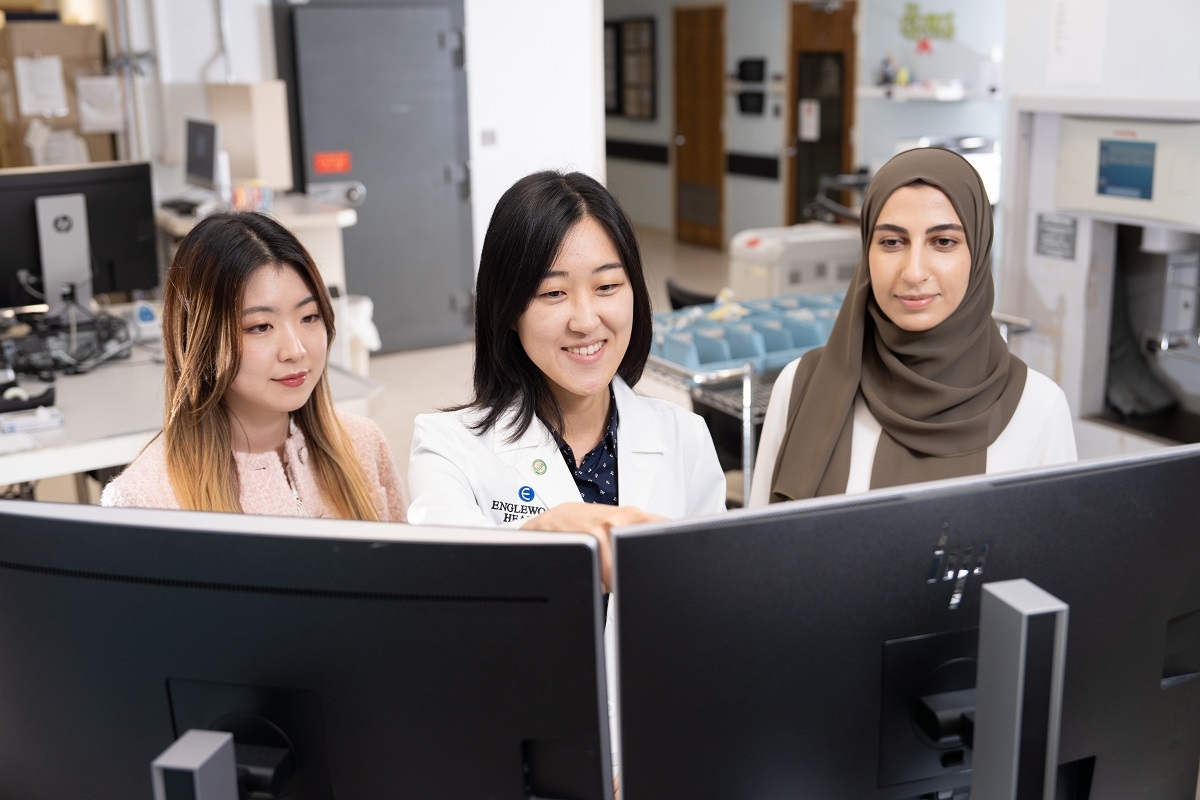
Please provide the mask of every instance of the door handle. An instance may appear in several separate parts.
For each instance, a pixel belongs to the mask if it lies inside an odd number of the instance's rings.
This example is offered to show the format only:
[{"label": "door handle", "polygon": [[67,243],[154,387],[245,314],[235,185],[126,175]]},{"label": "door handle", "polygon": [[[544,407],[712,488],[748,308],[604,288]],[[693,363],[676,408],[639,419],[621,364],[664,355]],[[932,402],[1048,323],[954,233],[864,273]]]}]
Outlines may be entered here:
[{"label": "door handle", "polygon": [[682,146],[686,144],[686,137],[681,134],[677,134],[674,138],[674,142],[675,146]]},{"label": "door handle", "polygon": [[316,199],[332,202],[355,208],[362,206],[366,198],[367,191],[365,185],[361,181],[349,180],[347,181],[334,181],[309,183],[306,188],[306,193]]}]

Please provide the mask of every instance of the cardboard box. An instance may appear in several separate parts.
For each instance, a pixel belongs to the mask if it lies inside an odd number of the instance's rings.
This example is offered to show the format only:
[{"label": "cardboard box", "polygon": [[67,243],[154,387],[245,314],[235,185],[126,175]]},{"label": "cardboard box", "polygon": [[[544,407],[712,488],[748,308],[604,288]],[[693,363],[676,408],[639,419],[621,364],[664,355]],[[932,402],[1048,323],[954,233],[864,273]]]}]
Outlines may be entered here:
[{"label": "cardboard box", "polygon": [[[75,78],[86,75],[100,75],[104,73],[104,54],[101,34],[94,25],[77,25],[52,22],[16,22],[0,27],[0,167],[30,166],[34,163],[25,140],[31,121],[40,120],[52,130],[79,130],[79,109],[76,95]],[[37,64],[47,57],[57,58],[61,63],[65,105],[61,108],[47,109],[42,113],[22,114],[16,63],[17,58],[33,59]],[[112,134],[87,134],[82,136],[91,161],[110,161],[115,159],[115,144]]]},{"label": "cardboard box", "polygon": [[218,125],[220,146],[229,156],[230,170],[232,181],[258,181],[269,188],[285,191],[293,188],[291,141],[285,81],[273,80],[256,83],[228,84],[211,84],[206,87],[210,119]]}]

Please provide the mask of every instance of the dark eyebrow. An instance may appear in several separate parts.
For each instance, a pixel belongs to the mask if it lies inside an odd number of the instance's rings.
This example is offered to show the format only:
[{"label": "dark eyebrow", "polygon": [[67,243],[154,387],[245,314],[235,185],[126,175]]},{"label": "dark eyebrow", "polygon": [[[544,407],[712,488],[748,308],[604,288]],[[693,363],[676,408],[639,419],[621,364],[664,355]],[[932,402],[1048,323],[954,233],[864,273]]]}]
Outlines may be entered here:
[{"label": "dark eyebrow", "polygon": [[[255,306],[246,308],[242,312],[242,317],[257,313],[279,313],[277,308],[266,306]],[[294,309],[299,309],[308,304],[316,302],[315,296],[311,295],[296,304]]]},{"label": "dark eyebrow", "polygon": [[[594,275],[607,271],[617,269],[625,269],[624,265],[618,262],[613,262],[596,267],[591,274]],[[552,270],[547,272],[545,278],[558,278],[565,277],[567,272],[559,270]]]},{"label": "dark eyebrow", "polygon": [[936,225],[929,228],[926,232],[927,236],[929,234],[946,231],[954,231],[966,234],[962,225],[951,223],[946,223],[944,224]]},{"label": "dark eyebrow", "polygon": [[[925,231],[926,235],[947,231],[954,231],[966,234],[963,226],[953,223],[945,223],[930,227]],[[878,223],[875,228],[876,231],[883,230],[904,234],[908,233],[907,229],[901,226],[889,223]]]}]

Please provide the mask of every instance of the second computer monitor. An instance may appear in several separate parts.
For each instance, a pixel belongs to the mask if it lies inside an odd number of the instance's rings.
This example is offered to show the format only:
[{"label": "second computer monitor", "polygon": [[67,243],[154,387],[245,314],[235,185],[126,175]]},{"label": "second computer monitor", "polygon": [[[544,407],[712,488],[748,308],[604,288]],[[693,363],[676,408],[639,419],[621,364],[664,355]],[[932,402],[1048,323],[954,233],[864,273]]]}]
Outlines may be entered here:
[{"label": "second computer monitor", "polygon": [[[106,292],[153,289],[158,283],[158,251],[154,216],[151,166],[147,163],[113,162],[64,167],[37,167],[0,170],[0,238],[5,252],[0,262],[0,308],[22,308],[45,302],[59,308],[63,283],[75,283],[75,299]],[[46,280],[42,270],[48,265],[53,274]]]},{"label": "second computer monitor", "polygon": [[220,178],[220,152],[219,131],[216,124],[207,120],[187,119],[185,126],[185,178],[188,184],[211,191],[217,191]]},{"label": "second computer monitor", "polygon": [[1192,446],[1098,462],[785,504],[769,509],[618,532],[615,548],[623,796],[628,800],[669,800],[702,797],[797,797],[890,800],[967,796],[973,755],[965,740],[919,724],[918,702],[974,687],[982,583],[1025,578],[1070,605],[1057,774],[1059,800],[1194,800],[1200,759],[1200,536],[1195,492],[1200,484],[1200,447]]}]

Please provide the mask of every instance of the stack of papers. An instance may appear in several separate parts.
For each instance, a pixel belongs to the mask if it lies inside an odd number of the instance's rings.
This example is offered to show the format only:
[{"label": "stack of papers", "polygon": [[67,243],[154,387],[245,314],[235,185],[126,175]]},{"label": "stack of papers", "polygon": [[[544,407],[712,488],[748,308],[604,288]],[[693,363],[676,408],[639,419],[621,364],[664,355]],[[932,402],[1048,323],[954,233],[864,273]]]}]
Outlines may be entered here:
[{"label": "stack of papers", "polygon": [[27,432],[59,427],[63,424],[63,416],[60,410],[55,406],[42,406],[34,409],[0,413],[0,434],[10,434],[22,432]]}]

